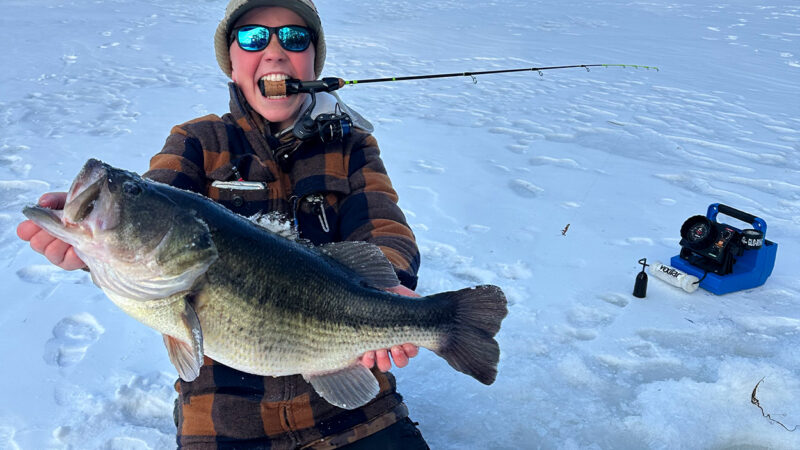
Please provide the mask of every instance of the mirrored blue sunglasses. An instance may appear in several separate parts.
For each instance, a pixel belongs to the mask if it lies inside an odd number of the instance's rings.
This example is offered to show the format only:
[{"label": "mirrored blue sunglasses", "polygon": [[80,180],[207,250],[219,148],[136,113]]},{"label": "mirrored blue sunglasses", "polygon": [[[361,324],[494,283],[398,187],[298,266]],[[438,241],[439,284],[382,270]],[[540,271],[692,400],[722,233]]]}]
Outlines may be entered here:
[{"label": "mirrored blue sunglasses", "polygon": [[278,27],[271,27],[260,25],[245,25],[232,30],[230,38],[231,43],[236,40],[240,48],[246,51],[251,52],[261,51],[267,47],[272,35],[276,35],[281,47],[288,51],[297,52],[301,52],[307,49],[314,38],[314,33],[306,27],[295,25],[286,25]]}]

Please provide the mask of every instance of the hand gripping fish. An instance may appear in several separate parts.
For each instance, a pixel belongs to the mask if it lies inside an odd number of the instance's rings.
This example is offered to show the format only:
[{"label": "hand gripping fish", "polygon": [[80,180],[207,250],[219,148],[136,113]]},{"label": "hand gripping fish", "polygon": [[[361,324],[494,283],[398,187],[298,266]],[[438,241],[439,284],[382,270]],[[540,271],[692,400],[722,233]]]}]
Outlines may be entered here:
[{"label": "hand gripping fish", "polygon": [[495,381],[500,348],[494,338],[507,311],[506,300],[500,288],[488,285],[416,298],[402,297],[382,290],[400,284],[391,265],[376,246],[363,242],[343,242],[314,247],[278,236],[201,195],[148,180],[93,159],[88,161],[72,184],[63,211],[31,206],[22,210],[26,216],[53,235],[72,245],[90,270],[93,281],[127,314],[163,334],[170,358],[182,379],[190,382],[198,376],[204,355],[238,370],[264,376],[302,375],[326,401],[342,408],[354,409],[372,400],[380,390],[376,378],[357,360],[364,352],[410,342],[434,351],[456,369],[488,385]]}]

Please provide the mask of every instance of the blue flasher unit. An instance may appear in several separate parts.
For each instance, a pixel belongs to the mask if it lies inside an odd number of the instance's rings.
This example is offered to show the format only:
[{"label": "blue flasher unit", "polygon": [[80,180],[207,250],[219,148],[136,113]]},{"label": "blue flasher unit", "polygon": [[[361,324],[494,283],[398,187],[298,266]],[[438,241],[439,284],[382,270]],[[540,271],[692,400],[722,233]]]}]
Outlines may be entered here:
[{"label": "blue flasher unit", "polygon": [[[670,261],[671,266],[699,278],[700,287],[717,295],[753,288],[762,285],[771,274],[774,266],[778,244],[766,239],[766,222],[762,219],[734,208],[718,203],[710,204],[705,216],[699,215],[687,219],[681,228],[680,254],[672,257]],[[724,223],[717,222],[717,217],[720,213],[734,218],[751,225],[751,229],[740,229]]]}]

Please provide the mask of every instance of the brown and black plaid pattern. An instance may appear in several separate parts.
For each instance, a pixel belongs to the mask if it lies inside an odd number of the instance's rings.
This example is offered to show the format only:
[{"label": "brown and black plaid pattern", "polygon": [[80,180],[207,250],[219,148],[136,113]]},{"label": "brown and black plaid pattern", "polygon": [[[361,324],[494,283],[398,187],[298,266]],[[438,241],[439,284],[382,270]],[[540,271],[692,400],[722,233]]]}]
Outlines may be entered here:
[{"label": "brown and black plaid pattern", "polygon": [[[316,141],[301,143],[290,137],[280,140],[272,136],[262,118],[250,109],[236,86],[231,84],[231,112],[221,117],[208,115],[173,128],[162,151],[153,157],[145,177],[203,194],[243,215],[277,211],[294,220],[301,236],[317,244],[347,240],[369,241],[379,246],[394,266],[402,283],[413,289],[419,264],[419,254],[413,235],[396,203],[397,197],[380,158],[377,143],[372,136],[357,129],[341,143],[324,145]],[[395,389],[394,376],[375,371],[381,390],[375,400],[356,410],[346,411],[326,403],[300,375],[285,377],[262,377],[241,372],[206,358],[199,377],[191,383],[178,381],[175,389],[179,392],[178,443],[180,447],[196,449],[237,448],[332,448],[372,434],[406,417],[407,411]],[[263,182],[264,189],[249,190],[212,187],[215,181],[239,180]],[[287,150],[290,157],[276,163],[275,154]],[[308,200],[315,196],[324,200],[321,206]]]},{"label": "brown and black plaid pattern", "polygon": [[[384,167],[376,140],[371,135],[356,128],[342,143],[324,145],[316,141],[300,143],[291,135],[281,141],[272,136],[262,118],[250,110],[237,87],[231,83],[231,112],[221,117],[213,115],[202,117],[173,128],[162,151],[151,159],[150,170],[143,176],[206,195],[238,213],[248,216],[261,212],[280,212],[290,218],[296,217],[300,235],[316,244],[347,240],[371,242],[379,246],[396,269],[401,283],[413,289],[416,285],[416,275],[419,265],[419,254],[414,237],[397,203],[397,197]],[[245,180],[265,182],[266,190],[219,189],[211,185],[215,181],[231,181],[240,177]],[[325,200],[324,215],[330,231],[324,231],[320,225],[320,212],[314,210],[305,200],[313,194],[321,194]],[[278,148],[297,148],[280,165],[273,155]]]},{"label": "brown and black plaid pattern", "polygon": [[179,379],[175,388],[179,392],[178,443],[180,448],[197,449],[235,448],[240,449],[292,449],[300,447],[317,448],[334,448],[379,431],[406,417],[408,413],[400,395],[394,391],[394,376],[374,370],[381,389],[376,399],[361,408],[350,411],[340,409],[321,399],[310,385],[299,375],[283,377],[263,377],[240,372],[206,358],[199,377],[190,384]]}]

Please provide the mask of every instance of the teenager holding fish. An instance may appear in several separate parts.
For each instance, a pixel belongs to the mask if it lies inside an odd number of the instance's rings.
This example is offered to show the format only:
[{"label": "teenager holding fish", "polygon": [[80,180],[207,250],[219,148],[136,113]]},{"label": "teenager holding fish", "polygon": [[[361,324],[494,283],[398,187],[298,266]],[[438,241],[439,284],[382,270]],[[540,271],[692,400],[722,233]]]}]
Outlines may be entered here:
[{"label": "teenager holding fish", "polygon": [[[266,97],[259,91],[258,80],[277,81],[284,79],[317,80],[324,65],[326,50],[324,32],[312,0],[231,0],[215,35],[215,50],[221,69],[232,78],[230,112],[221,117],[209,115],[173,128],[163,150],[153,158],[145,177],[202,194],[243,215],[276,212],[292,219],[301,237],[318,244],[339,241],[366,241],[377,245],[394,267],[401,284],[390,291],[413,297],[420,256],[382,162],[369,123],[330,94],[317,94],[316,107],[309,117],[346,111],[353,118],[350,133],[329,143],[315,137],[301,140],[291,131],[311,101],[306,94]],[[411,420],[390,373],[390,352],[396,365],[403,368],[419,349],[411,344],[365,353],[361,360],[377,376],[381,390],[374,400],[359,408],[345,411],[324,401],[301,376],[263,377],[241,372],[207,358],[195,381],[175,383],[180,397],[176,411],[179,447],[210,448],[233,446],[237,448],[331,448],[346,445],[350,448],[428,448]],[[57,266],[70,270],[86,267],[70,246],[26,220],[18,228],[18,235]],[[66,194],[44,195],[39,204],[55,209],[63,208]]]}]

